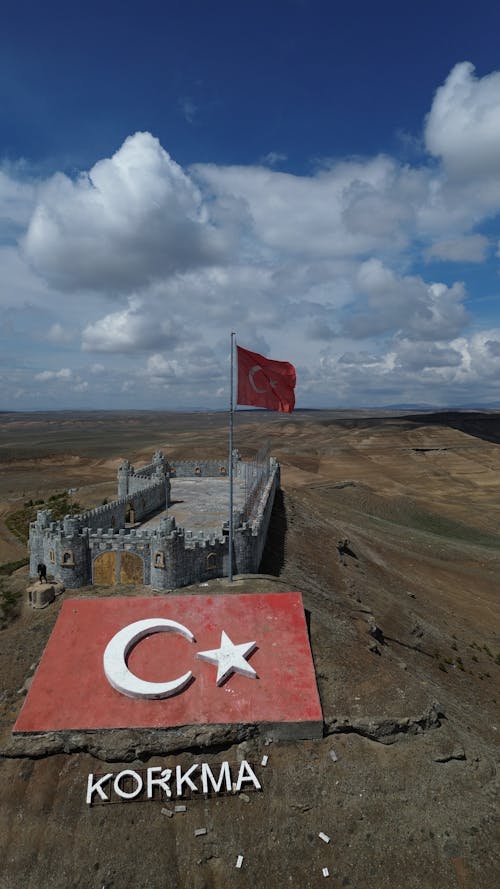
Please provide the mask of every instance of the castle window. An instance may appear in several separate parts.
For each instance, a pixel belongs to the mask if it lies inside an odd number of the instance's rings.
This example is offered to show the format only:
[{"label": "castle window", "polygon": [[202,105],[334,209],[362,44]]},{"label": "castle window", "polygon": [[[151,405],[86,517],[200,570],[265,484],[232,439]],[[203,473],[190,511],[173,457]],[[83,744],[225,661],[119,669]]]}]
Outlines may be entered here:
[{"label": "castle window", "polygon": [[165,555],[163,551],[158,551],[155,555],[154,564],[155,568],[165,568]]},{"label": "castle window", "polygon": [[217,557],[216,553],[212,552],[207,555],[206,560],[206,571],[212,571],[216,570],[217,566]]},{"label": "castle window", "polygon": [[73,551],[69,550],[63,551],[61,565],[68,567],[74,567],[75,564]]},{"label": "castle window", "polygon": [[49,549],[49,562],[53,564],[55,563],[55,552],[52,548],[50,551]]},{"label": "castle window", "polygon": [[196,468],[195,466],[194,474],[198,476],[202,475],[201,474],[201,469],[198,465]]},{"label": "castle window", "polygon": [[219,471],[221,476],[225,476],[227,474],[227,470],[226,470],[225,466],[221,466]]}]

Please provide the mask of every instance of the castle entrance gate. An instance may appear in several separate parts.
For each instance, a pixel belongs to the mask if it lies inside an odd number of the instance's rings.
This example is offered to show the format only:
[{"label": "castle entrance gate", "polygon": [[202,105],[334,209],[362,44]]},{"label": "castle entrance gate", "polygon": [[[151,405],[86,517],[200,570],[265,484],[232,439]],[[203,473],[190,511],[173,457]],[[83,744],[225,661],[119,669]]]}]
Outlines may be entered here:
[{"label": "castle entrance gate", "polygon": [[138,555],[134,553],[126,551],[106,551],[97,556],[93,563],[93,584],[105,586],[112,586],[118,583],[127,584],[144,584],[144,566],[143,559]]}]

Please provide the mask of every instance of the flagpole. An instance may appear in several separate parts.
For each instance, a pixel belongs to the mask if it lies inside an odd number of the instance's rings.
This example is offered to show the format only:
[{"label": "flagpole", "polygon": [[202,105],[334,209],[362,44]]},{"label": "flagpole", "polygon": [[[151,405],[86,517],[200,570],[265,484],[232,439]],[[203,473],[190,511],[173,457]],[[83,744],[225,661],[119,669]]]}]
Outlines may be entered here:
[{"label": "flagpole", "polygon": [[233,489],[234,467],[233,453],[234,445],[234,344],[235,332],[231,332],[230,376],[230,415],[229,438],[229,485],[230,489],[229,494],[229,533],[228,542],[229,546],[228,561],[228,576],[229,582],[233,582],[233,542],[234,532],[233,509]]}]

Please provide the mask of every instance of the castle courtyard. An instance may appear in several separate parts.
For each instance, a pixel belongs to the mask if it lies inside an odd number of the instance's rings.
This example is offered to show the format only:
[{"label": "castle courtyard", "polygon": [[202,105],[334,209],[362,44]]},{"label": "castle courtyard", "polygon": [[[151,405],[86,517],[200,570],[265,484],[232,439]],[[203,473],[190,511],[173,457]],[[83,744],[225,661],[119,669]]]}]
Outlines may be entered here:
[{"label": "castle courtyard", "polygon": [[[229,477],[201,477],[189,477],[171,478],[171,504],[167,510],[163,510],[144,522],[135,526],[142,529],[153,529],[159,526],[161,518],[168,516],[175,518],[176,525],[196,533],[219,533],[224,522],[228,521],[229,513]],[[243,478],[235,478],[233,484],[234,511],[237,513],[243,510],[246,498],[246,486]]]}]

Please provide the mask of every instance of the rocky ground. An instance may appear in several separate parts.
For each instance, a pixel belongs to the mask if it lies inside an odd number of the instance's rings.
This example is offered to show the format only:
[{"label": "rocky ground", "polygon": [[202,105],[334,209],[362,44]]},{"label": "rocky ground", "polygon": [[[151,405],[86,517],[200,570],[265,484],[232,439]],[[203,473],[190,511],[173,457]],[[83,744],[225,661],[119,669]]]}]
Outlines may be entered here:
[{"label": "rocky ground", "polygon": [[[298,413],[291,418],[239,418],[238,436],[250,454],[267,437],[282,464],[282,493],[277,500],[260,577],[212,581],[211,592],[302,591],[324,717],[324,737],[316,742],[271,742],[251,727],[157,735],[129,732],[15,742],[10,731],[65,594],[40,612],[30,609],[22,598],[13,606],[0,637],[1,714],[0,889],[149,889],[220,889],[228,887],[340,887],[385,889],[492,889],[499,884],[498,825],[496,818],[499,675],[498,615],[500,452],[498,415],[403,418]],[[87,773],[204,760],[215,765],[224,760],[254,763],[263,790],[187,800],[186,811],[172,814],[173,807],[157,802],[85,805]],[[225,425],[198,417],[198,424],[164,435],[164,445],[188,456],[205,441],[224,447]],[[110,485],[112,452],[98,479],[89,479],[89,455],[63,477],[91,501],[90,484]],[[11,473],[23,473],[23,497],[40,489],[39,478],[17,463]],[[3,581],[13,599],[26,588],[27,576],[22,570]],[[145,594],[143,588],[81,590],[78,595]],[[4,504],[16,504],[14,474],[5,484]],[[144,427],[144,453],[149,453]]]}]

